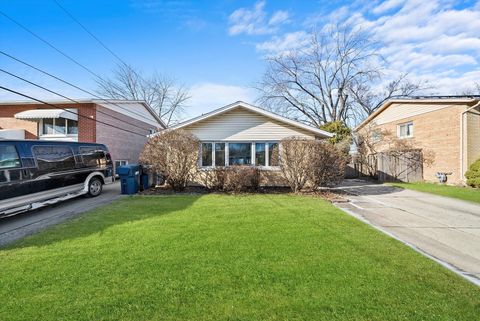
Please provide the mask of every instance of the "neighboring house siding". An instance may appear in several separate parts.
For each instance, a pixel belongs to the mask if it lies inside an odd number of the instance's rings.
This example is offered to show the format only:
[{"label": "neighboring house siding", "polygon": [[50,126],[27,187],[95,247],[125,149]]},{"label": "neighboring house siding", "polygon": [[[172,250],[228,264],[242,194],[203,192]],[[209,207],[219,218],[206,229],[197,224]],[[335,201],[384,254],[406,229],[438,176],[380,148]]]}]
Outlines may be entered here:
[{"label": "neighboring house siding", "polygon": [[260,115],[242,108],[238,108],[233,110],[182,128],[197,136],[201,141],[277,141],[292,136],[305,137],[303,138],[314,139],[314,135],[302,129],[286,124],[278,122],[262,115]]},{"label": "neighboring house siding", "polygon": [[[101,122],[96,122],[97,142],[107,145],[114,160],[126,160],[130,163],[136,163],[143,148],[147,140],[147,135],[150,134],[150,129],[155,129],[156,127],[150,124],[137,120],[101,106],[97,104],[97,120]],[[103,124],[103,123],[114,125],[123,128],[119,129]],[[127,132],[125,130],[133,131],[145,136],[142,136]]]},{"label": "neighboring house siding", "polygon": [[[435,175],[436,172],[453,172],[449,179],[449,183],[460,184],[462,178],[460,164],[460,113],[466,109],[467,105],[449,105],[449,108],[429,108],[430,112],[408,117],[400,118],[400,116],[391,119],[396,119],[387,123],[378,124],[377,120],[387,109],[371,121],[377,125],[376,128],[389,131],[393,136],[397,136],[397,125],[408,122],[413,122],[413,138],[404,138],[412,140],[414,146],[420,148],[431,151],[435,154],[432,166],[424,166],[423,172],[424,180],[432,182],[438,181]],[[388,146],[383,146],[378,150],[382,151],[388,148]],[[412,104],[418,108],[418,104]],[[393,105],[388,108],[396,107]]]},{"label": "neighboring house siding", "polygon": [[466,132],[467,136],[466,143],[466,151],[467,153],[465,170],[468,170],[468,167],[474,162],[480,158],[480,108],[475,109],[477,110],[473,110],[467,113],[466,120]]},{"label": "neighboring house siding", "polygon": [[378,115],[375,119],[376,124],[380,125],[385,124],[407,118],[412,117],[423,114],[436,111],[454,106],[453,104],[438,104],[424,103],[418,102],[420,103],[394,103]]}]

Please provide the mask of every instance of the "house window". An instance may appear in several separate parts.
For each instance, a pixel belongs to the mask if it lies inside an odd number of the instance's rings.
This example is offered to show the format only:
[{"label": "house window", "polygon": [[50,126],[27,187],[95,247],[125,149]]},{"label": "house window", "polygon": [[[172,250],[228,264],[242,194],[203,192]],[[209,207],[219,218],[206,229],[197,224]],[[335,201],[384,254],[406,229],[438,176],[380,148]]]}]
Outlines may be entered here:
[{"label": "house window", "polygon": [[378,142],[382,139],[382,135],[380,131],[381,130],[374,130],[371,134],[371,141],[374,142]]},{"label": "house window", "polygon": [[229,143],[229,165],[250,165],[251,163],[251,157],[252,159],[251,150],[252,144],[250,143]]},{"label": "house window", "polygon": [[407,122],[409,123],[400,124],[398,125],[397,130],[397,136],[400,138],[406,138],[413,137],[413,122]]},{"label": "house window", "polygon": [[78,121],[69,119],[61,118],[46,118],[42,120],[42,130],[41,135],[78,135]]},{"label": "house window", "polygon": [[54,119],[43,119],[43,123],[42,132],[43,135],[49,135],[54,134]]},{"label": "house window", "polygon": [[215,166],[225,166],[225,143],[215,143]]},{"label": "house window", "polygon": [[78,133],[78,121],[69,119],[67,121],[67,134],[70,135],[77,135]]},{"label": "house window", "polygon": [[115,163],[115,168],[117,168],[121,166],[127,165],[128,163],[128,161],[126,160],[116,160]]},{"label": "house window", "polygon": [[204,167],[213,165],[213,156],[212,152],[213,150],[213,146],[212,148],[213,143],[202,143],[202,151],[201,166],[205,166]]},{"label": "house window", "polygon": [[268,146],[269,146],[268,153],[268,166],[278,166],[279,164],[279,150],[278,143],[269,143]]},{"label": "house window", "polygon": [[200,166],[205,167],[220,167],[232,165],[239,165],[248,166],[252,165],[266,167],[279,166],[279,157],[278,150],[279,144],[275,142],[271,143],[261,142],[244,142],[240,143],[236,142],[203,142],[200,146],[201,155],[199,161]]},{"label": "house window", "polygon": [[266,154],[265,143],[256,143],[255,146],[255,165],[258,166],[266,166]]}]

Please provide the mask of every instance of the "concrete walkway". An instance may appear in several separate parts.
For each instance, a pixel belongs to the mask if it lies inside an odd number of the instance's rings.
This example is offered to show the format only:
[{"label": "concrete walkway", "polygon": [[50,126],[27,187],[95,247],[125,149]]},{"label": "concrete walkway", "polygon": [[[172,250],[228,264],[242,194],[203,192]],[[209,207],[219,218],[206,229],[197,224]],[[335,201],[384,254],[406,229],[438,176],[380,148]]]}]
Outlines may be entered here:
[{"label": "concrete walkway", "polygon": [[109,185],[104,185],[102,194],[94,198],[87,198],[82,196],[34,211],[22,213],[15,216],[0,219],[0,246],[5,245],[28,235],[36,233],[48,227],[62,222],[66,220],[79,215],[82,213],[103,205],[105,205],[121,197],[120,190],[120,183],[118,181]]},{"label": "concrete walkway", "polygon": [[415,248],[438,260],[446,266],[451,268],[476,284],[480,286],[480,205],[450,198],[378,184],[371,183],[360,180],[346,180],[340,189],[348,193],[347,197],[349,202],[335,204],[340,208],[403,241]]}]

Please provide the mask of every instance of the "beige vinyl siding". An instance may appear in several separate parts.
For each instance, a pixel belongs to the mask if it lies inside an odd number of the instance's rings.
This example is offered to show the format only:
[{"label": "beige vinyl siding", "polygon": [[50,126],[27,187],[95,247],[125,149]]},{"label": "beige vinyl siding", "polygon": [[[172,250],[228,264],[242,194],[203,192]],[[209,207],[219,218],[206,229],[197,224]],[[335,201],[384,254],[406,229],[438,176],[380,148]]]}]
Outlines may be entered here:
[{"label": "beige vinyl siding", "polygon": [[198,137],[201,141],[276,141],[287,137],[296,136],[311,139],[315,139],[314,135],[300,128],[287,124],[278,122],[272,119],[259,114],[255,113],[243,108],[238,108],[216,116],[190,125],[183,128],[183,129],[192,133]]},{"label": "beige vinyl siding", "polygon": [[427,113],[454,106],[453,104],[447,104],[441,103],[437,104],[413,103],[394,103],[372,120],[377,124],[380,125],[419,115]]}]

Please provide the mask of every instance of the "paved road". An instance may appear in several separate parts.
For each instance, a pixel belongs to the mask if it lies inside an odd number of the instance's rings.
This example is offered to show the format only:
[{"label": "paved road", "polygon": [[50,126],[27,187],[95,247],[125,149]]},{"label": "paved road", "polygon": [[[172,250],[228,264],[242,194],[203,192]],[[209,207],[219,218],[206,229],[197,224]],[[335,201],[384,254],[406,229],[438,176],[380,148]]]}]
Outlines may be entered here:
[{"label": "paved road", "polygon": [[452,267],[461,274],[480,286],[480,205],[468,202],[430,194],[396,188],[389,186],[369,183],[359,180],[347,180],[341,188],[348,193],[349,203],[338,203],[337,206],[367,221],[374,226],[391,234],[405,242]]},{"label": "paved road", "polygon": [[83,196],[50,206],[34,211],[24,213],[11,217],[0,219],[0,246],[4,245],[11,242],[44,229],[49,226],[62,222],[70,218],[75,217],[84,212],[109,203],[121,197],[119,181],[104,186],[103,192],[100,196],[93,198],[87,198]]}]

